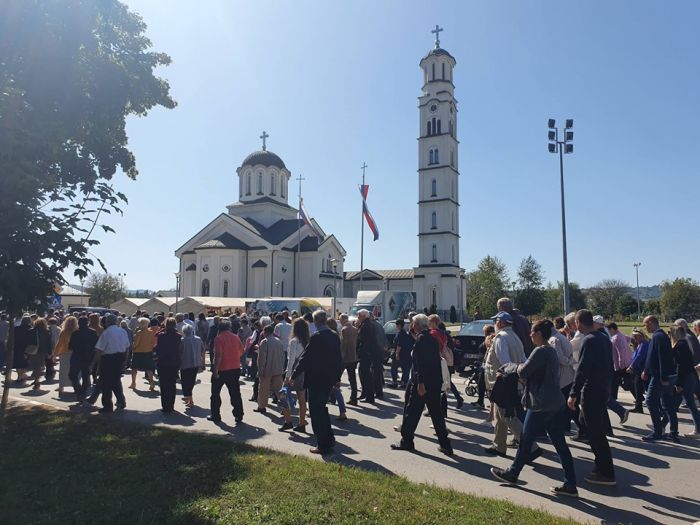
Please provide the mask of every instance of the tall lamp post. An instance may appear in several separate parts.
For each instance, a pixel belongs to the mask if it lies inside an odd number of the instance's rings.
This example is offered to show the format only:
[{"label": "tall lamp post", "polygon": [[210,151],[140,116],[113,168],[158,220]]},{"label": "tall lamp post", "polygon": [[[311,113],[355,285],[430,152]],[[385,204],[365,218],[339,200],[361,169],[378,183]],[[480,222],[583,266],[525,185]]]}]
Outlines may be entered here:
[{"label": "tall lamp post", "polygon": [[333,272],[333,282],[334,286],[333,303],[333,312],[332,316],[335,320],[337,311],[337,302],[338,288],[337,290],[338,260],[336,259],[331,259],[331,261]]},{"label": "tall lamp post", "polygon": [[638,316],[638,320],[641,319],[641,303],[640,299],[639,276],[639,267],[643,263],[639,262],[638,262],[633,264],[635,268],[636,272],[636,290],[637,294]]},{"label": "tall lamp post", "polygon": [[564,316],[569,312],[570,304],[568,274],[567,248],[566,233],[565,206],[564,176],[563,165],[563,154],[569,154],[573,153],[573,119],[566,119],[562,140],[560,140],[559,133],[555,119],[548,119],[548,151],[551,153],[559,153],[560,167],[561,216],[562,220],[562,238],[563,260],[563,298]]},{"label": "tall lamp post", "polygon": [[175,309],[175,313],[178,313],[179,294],[180,278],[180,272],[175,272],[176,284],[176,296]]}]

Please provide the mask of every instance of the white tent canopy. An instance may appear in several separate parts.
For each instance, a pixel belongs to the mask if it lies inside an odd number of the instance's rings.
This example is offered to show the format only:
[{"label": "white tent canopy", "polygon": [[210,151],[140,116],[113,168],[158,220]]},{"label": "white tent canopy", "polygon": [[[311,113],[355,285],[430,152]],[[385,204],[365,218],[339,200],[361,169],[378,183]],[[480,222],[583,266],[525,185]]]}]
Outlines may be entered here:
[{"label": "white tent canopy", "polygon": [[197,314],[201,312],[206,312],[210,310],[225,311],[233,311],[238,308],[242,311],[244,310],[246,301],[251,301],[251,299],[245,298],[198,296],[186,297],[181,299],[178,304],[178,308],[179,312],[193,312]]},{"label": "white tent canopy", "polygon": [[110,305],[110,309],[115,310],[130,316],[134,314],[137,310],[141,309],[142,305],[148,301],[148,299],[142,298],[131,298],[127,297],[115,302]]},{"label": "white tent canopy", "polygon": [[174,310],[176,301],[176,297],[153,297],[142,304],[140,307],[141,310],[149,313],[158,312],[163,312],[167,313]]}]

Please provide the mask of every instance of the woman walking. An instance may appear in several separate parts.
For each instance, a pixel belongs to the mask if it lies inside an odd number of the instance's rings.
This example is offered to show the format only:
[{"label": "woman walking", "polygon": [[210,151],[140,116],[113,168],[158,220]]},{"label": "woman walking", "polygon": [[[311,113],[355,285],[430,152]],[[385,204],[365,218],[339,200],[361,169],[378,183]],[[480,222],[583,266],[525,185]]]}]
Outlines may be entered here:
[{"label": "woman walking", "polygon": [[41,378],[44,372],[47,358],[51,355],[51,336],[46,318],[38,318],[34,324],[34,330],[37,340],[37,347],[34,353],[29,355],[29,363],[32,370],[33,390],[39,390]]},{"label": "woman walking", "polygon": [[71,386],[70,373],[70,365],[72,352],[69,347],[71,337],[78,329],[78,319],[74,316],[70,315],[65,318],[60,330],[59,335],[51,356],[52,359],[58,359],[59,367],[59,378],[58,395],[61,396],[64,394],[64,387]]},{"label": "woman walking", "polygon": [[509,469],[491,468],[491,472],[498,480],[510,484],[515,484],[523,467],[543,453],[540,448],[535,449],[534,454],[531,450],[536,438],[546,431],[559,456],[564,472],[564,484],[550,489],[553,494],[578,497],[573,459],[564,437],[564,425],[569,415],[564,411],[565,401],[560,388],[559,358],[555,349],[549,345],[553,326],[550,320],[542,320],[533,325],[530,336],[536,347],[526,362],[519,365],[512,363],[501,368],[498,373],[503,375],[518,374],[521,380],[525,382],[525,392],[523,399],[527,411],[518,449],[514,460]]},{"label": "woman walking", "polygon": [[139,318],[138,322],[138,326],[134,335],[133,346],[133,355],[131,371],[132,381],[129,388],[136,390],[136,377],[139,371],[145,372],[150,384],[150,391],[155,390],[155,385],[154,374],[155,366],[153,358],[153,351],[156,339],[156,334],[161,330],[156,319]]},{"label": "woman walking", "polygon": [[156,337],[155,352],[160,385],[161,396],[162,412],[167,414],[173,412],[176,393],[177,376],[180,367],[182,351],[182,343],[180,334],[176,330],[176,319],[172,317],[166,320],[165,325],[165,330],[158,333]]},{"label": "woman walking", "polygon": [[692,417],[694,424],[694,431],[690,436],[697,437],[700,433],[700,414],[696,403],[694,394],[695,382],[697,379],[694,367],[693,356],[692,351],[687,340],[687,332],[683,326],[671,325],[670,332],[676,363],[676,372],[677,378],[675,384],[675,405],[676,411],[679,407],[684,398]]},{"label": "woman walking", "polygon": [[180,374],[184,401],[187,407],[194,407],[193,396],[193,389],[196,382],[196,376],[199,371],[204,371],[205,361],[205,351],[202,339],[194,334],[194,330],[191,325],[185,324],[182,329],[183,330],[182,349],[182,355],[180,367]]},{"label": "woman walking", "polygon": [[14,327],[14,336],[15,338],[13,356],[13,367],[17,373],[16,383],[21,384],[27,381],[27,371],[29,366],[28,359],[26,352],[29,347],[34,347],[37,345],[36,334],[32,327],[32,322],[30,316],[26,314],[22,317],[19,326]]},{"label": "woman walking", "polygon": [[[288,350],[288,362],[285,377],[285,385],[289,386],[291,382],[291,376],[305,349],[308,344],[310,336],[308,323],[302,318],[299,318],[294,321],[292,331],[292,338],[289,343]],[[283,413],[284,423],[279,430],[284,431],[291,429],[298,432],[305,432],[307,423],[306,420],[306,392],[303,386],[304,382],[303,376],[296,379],[292,388],[296,391],[297,399],[299,406],[299,424],[295,427],[293,426],[290,407],[285,408]]]}]

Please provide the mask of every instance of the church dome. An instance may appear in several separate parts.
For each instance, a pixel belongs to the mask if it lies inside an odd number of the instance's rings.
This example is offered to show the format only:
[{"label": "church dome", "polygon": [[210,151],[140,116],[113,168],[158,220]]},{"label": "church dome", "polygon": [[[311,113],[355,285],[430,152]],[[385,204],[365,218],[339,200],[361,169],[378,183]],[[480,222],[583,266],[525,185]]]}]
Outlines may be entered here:
[{"label": "church dome", "polygon": [[446,50],[439,47],[437,47],[433,49],[424,57],[424,59],[429,57],[432,56],[446,56],[454,60],[455,60],[453,56],[447,51]]},{"label": "church dome", "polygon": [[281,158],[273,152],[265,150],[261,150],[252,153],[245,158],[241,166],[251,165],[249,166],[261,165],[268,167],[273,166],[282,169],[286,169],[286,166]]}]

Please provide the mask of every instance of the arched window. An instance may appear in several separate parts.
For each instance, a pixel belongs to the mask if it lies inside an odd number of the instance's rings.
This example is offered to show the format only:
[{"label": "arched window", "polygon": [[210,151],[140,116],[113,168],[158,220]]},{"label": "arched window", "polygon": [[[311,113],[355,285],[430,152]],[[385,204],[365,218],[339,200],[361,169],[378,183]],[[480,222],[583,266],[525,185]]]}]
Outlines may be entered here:
[{"label": "arched window", "polygon": [[251,195],[251,175],[252,174],[248,173],[246,175],[246,195]]},{"label": "arched window", "polygon": [[437,133],[438,135],[441,134],[441,121],[439,118],[437,121]]},{"label": "arched window", "polygon": [[280,186],[281,186],[280,190],[281,192],[281,196],[282,198],[286,198],[286,183],[287,185],[286,176],[285,178],[282,174],[282,178]]},{"label": "arched window", "polygon": [[437,195],[437,183],[436,179],[432,179],[431,184],[431,197],[436,197]]},{"label": "arched window", "polygon": [[454,152],[455,151],[451,150],[450,155],[450,164],[453,168],[454,166]]},{"label": "arched window", "polygon": [[429,121],[427,121],[427,135],[430,136],[431,134],[431,122]]},{"label": "arched window", "polygon": [[455,226],[455,221],[454,212],[452,212],[451,219],[451,227],[454,232]]},{"label": "arched window", "polygon": [[435,80],[435,63],[432,64],[431,73],[431,80]]},{"label": "arched window", "polygon": [[435,288],[433,288],[431,292],[431,298],[432,300],[431,305],[433,305],[437,306],[437,289]]},{"label": "arched window", "polygon": [[222,296],[224,297],[228,297],[229,289],[229,282],[228,280],[224,280],[223,283],[223,292]]},{"label": "arched window", "polygon": [[270,175],[270,195],[276,195],[276,177],[274,173]]},{"label": "arched window", "polygon": [[451,182],[451,197],[454,198],[455,198],[455,183],[454,178]]},{"label": "arched window", "polygon": [[208,279],[204,279],[202,280],[201,289],[201,296],[205,297],[209,296],[210,292],[210,284]]},{"label": "arched window", "polygon": [[432,134],[434,134],[436,133],[437,125],[437,120],[434,116],[432,119]]},{"label": "arched window", "polygon": [[434,164],[434,153],[432,149],[430,149],[429,152],[429,163],[427,164],[431,165]]},{"label": "arched window", "polygon": [[436,244],[432,244],[432,257],[431,262],[435,263],[436,261],[437,263],[437,246]]},{"label": "arched window", "polygon": [[454,132],[453,128],[453,124],[452,120],[449,120],[449,133],[452,137]]},{"label": "arched window", "polygon": [[455,247],[456,246],[452,245],[452,263],[455,263]]},{"label": "arched window", "polygon": [[442,80],[445,80],[445,64],[444,62],[440,65],[442,65]]},{"label": "arched window", "polygon": [[434,151],[434,164],[439,164],[438,148],[437,150],[437,147]]},{"label": "arched window", "polygon": [[435,211],[433,211],[431,215],[431,229],[437,229],[437,215]]},{"label": "arched window", "polygon": [[262,195],[263,193],[263,174],[259,172],[258,176],[257,189],[257,193],[258,195]]}]

